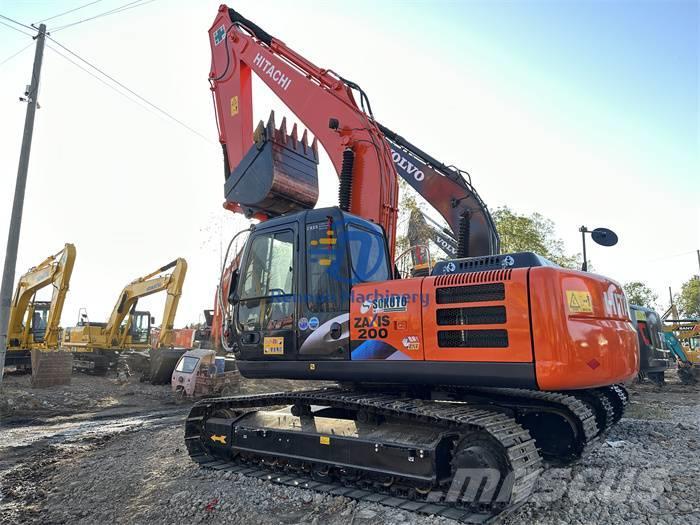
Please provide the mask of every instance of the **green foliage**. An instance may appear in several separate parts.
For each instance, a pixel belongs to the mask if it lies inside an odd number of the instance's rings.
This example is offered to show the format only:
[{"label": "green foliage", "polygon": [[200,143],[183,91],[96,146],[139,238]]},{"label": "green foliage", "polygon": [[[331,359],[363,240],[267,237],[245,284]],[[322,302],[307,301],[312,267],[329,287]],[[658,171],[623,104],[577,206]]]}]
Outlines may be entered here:
[{"label": "green foliage", "polygon": [[543,256],[563,267],[575,269],[580,268],[579,256],[566,254],[563,241],[554,236],[554,223],[537,212],[530,215],[521,215],[504,206],[496,209],[492,214],[501,240],[501,253],[507,253],[523,251],[531,251]]},{"label": "green foliage", "polygon": [[624,283],[623,289],[630,304],[641,306],[653,309],[657,308],[655,305],[658,295],[642,282],[636,281]]},{"label": "green foliage", "polygon": [[678,308],[682,316],[694,318],[700,317],[700,275],[695,275],[682,285],[680,294],[677,297]]}]

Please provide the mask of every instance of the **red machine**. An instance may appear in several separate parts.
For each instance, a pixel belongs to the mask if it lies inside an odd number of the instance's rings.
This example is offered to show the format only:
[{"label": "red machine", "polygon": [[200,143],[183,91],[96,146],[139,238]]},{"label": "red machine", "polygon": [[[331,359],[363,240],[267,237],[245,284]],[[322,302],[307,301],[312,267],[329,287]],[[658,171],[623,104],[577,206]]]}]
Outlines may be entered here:
[{"label": "red machine", "polygon": [[[245,471],[283,470],[286,477],[328,492],[345,486],[344,495],[373,494],[374,500],[403,498],[406,508],[464,519],[477,513],[482,519],[527,500],[544,460],[568,461],[580,457],[587,444],[621,418],[628,395],[618,383],[634,378],[638,368],[637,338],[621,286],[602,276],[563,269],[532,253],[498,254],[498,237],[487,209],[465,173],[443,164],[373,119],[367,95],[355,83],[316,66],[231,9],[222,5],[210,32],[212,67],[210,77],[224,153],[226,208],[264,220],[252,230],[229,282],[227,339],[244,377],[332,380],[342,383],[336,388],[211,400],[195,405],[186,423],[186,443],[193,460],[206,465]],[[430,276],[399,280],[393,261],[397,211],[397,177],[406,178],[447,219],[458,242],[458,259],[437,263]],[[254,71],[317,137],[313,142],[271,119],[253,132],[251,76]],[[316,209],[318,147],[320,140],[340,177],[339,208]],[[465,473],[477,483],[472,494],[451,493]],[[291,404],[288,414],[264,409]],[[485,471],[495,475],[495,482],[481,484]]]}]

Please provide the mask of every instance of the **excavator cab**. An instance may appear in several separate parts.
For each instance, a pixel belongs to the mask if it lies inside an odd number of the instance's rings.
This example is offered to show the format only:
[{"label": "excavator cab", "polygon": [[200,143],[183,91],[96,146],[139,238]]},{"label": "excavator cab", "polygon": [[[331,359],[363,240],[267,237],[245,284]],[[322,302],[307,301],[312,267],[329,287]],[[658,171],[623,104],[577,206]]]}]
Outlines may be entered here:
[{"label": "excavator cab", "polygon": [[51,304],[49,301],[35,301],[32,305],[30,312],[31,316],[30,331],[31,336],[33,343],[40,343],[44,341],[48,321],[48,317]]},{"label": "excavator cab", "polygon": [[131,340],[133,344],[149,344],[151,329],[154,323],[154,319],[151,315],[149,311],[135,311],[130,315],[131,319],[130,326]]},{"label": "excavator cab", "polygon": [[229,300],[234,307],[230,338],[238,358],[244,361],[349,360],[349,308],[352,286],[358,283],[386,281],[391,278],[392,268],[385,237],[381,228],[373,223],[336,208],[308,210],[273,219],[257,225],[248,240],[240,269],[234,273]]}]

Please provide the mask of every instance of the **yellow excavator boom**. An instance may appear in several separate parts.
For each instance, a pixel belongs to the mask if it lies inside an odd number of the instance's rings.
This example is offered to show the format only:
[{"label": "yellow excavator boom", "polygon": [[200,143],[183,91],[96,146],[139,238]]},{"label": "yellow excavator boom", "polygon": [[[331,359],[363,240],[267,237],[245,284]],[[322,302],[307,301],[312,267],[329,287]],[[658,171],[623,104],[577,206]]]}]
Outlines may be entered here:
[{"label": "yellow excavator boom", "polygon": [[[187,269],[187,264],[184,258],[179,258],[149,274],[130,283],[123,289],[106,325],[105,332],[110,345],[114,347],[123,345],[128,331],[128,325],[120,336],[120,327],[125,318],[134,308],[139,299],[162,291],[168,292],[164,310],[163,320],[157,347],[166,346],[172,335],[174,320],[177,310]],[[171,269],[174,270],[168,275],[155,277]]]},{"label": "yellow excavator boom", "polygon": [[[76,250],[73,244],[67,243],[61,251],[54,255],[50,256],[20,277],[11,305],[8,327],[8,349],[57,348],[59,339],[59,324],[76,256]],[[44,336],[42,341],[35,341],[33,335],[36,327],[32,327],[35,296],[38,290],[53,284],[52,298],[48,311]]]}]

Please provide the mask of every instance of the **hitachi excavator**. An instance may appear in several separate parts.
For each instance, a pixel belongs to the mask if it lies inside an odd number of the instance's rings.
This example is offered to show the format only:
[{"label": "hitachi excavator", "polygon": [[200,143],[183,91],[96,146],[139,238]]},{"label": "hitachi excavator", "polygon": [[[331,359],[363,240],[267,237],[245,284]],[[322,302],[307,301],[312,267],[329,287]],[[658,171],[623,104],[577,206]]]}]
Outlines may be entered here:
[{"label": "hitachi excavator", "polygon": [[[172,330],[188,265],[184,259],[179,258],[145,276],[132,281],[122,290],[107,322],[91,322],[86,313],[82,312],[77,326],[64,329],[63,346],[74,352],[74,368],[98,374],[103,374],[116,365],[120,351],[128,349],[136,350],[147,349],[150,345],[150,333],[153,320],[150,312],[135,310],[139,299],[163,291],[167,293],[161,327],[156,348],[169,348],[172,344]],[[179,356],[174,356],[175,362]]]},{"label": "hitachi excavator", "polygon": [[[67,243],[61,251],[47,258],[20,277],[10,308],[7,339],[8,349],[5,366],[27,370],[31,370],[31,350],[36,349],[42,350],[57,349],[59,344],[59,324],[76,256],[76,250],[73,244]],[[51,302],[35,300],[37,292],[50,285],[53,287]]]},{"label": "hitachi excavator", "polygon": [[[563,269],[533,253],[499,254],[498,237],[487,209],[463,173],[441,163],[375,120],[367,96],[357,84],[314,64],[229,7],[221,6],[209,33],[212,56],[210,78],[224,158],[226,208],[261,220],[250,228],[240,262],[230,280],[225,336],[243,377],[335,381],[339,386],[205,400],[194,405],[185,423],[185,443],[193,460],[209,468],[224,469],[279,482],[462,520],[483,520],[527,501],[545,461],[563,462],[577,459],[596,438],[622,417],[628,395],[620,384],[636,377],[639,364],[637,337],[623,291],[616,282],[598,275]],[[394,268],[398,176],[415,181],[418,190],[447,220],[459,245],[459,258],[437,263],[428,277],[399,279]],[[316,137],[312,144],[294,128],[288,133],[284,119],[277,129],[272,118],[253,132],[251,76],[254,72]],[[323,145],[340,179],[339,206],[316,210],[318,142]]]}]

